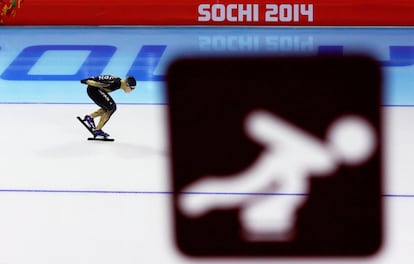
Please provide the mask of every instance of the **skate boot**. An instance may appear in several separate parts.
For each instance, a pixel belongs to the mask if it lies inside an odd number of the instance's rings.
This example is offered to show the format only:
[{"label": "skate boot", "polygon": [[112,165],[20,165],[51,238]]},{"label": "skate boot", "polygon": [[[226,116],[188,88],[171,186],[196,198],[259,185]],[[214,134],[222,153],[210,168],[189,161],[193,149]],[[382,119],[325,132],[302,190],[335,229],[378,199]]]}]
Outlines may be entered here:
[{"label": "skate boot", "polygon": [[100,136],[105,138],[109,136],[110,135],[106,133],[100,129],[97,129],[93,131],[93,133],[95,137]]},{"label": "skate boot", "polygon": [[94,119],[90,116],[89,115],[85,115],[84,120],[85,121],[86,121],[91,129],[96,129],[95,122],[94,124]]}]

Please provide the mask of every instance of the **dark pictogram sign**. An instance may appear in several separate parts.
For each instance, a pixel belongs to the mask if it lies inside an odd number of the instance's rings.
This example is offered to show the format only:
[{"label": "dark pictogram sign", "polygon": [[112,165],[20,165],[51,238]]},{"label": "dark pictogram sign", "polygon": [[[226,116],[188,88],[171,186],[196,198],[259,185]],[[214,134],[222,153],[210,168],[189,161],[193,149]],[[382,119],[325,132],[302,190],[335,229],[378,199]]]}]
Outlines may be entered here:
[{"label": "dark pictogram sign", "polygon": [[170,137],[175,237],[178,248],[187,255],[198,256],[365,256],[376,252],[382,243],[381,168],[381,68],[371,59],[362,56],[325,57],[236,58],[203,58],[178,60],[170,66],[167,77],[168,116]]}]

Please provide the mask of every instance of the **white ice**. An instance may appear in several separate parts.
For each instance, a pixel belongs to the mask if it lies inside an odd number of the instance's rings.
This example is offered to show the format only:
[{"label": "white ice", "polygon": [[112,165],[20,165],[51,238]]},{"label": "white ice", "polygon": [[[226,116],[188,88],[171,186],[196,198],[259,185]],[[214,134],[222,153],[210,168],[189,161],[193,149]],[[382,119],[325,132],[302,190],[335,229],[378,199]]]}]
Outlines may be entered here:
[{"label": "white ice", "polygon": [[[318,258],[303,259],[299,258],[252,258],[244,260],[231,258],[193,259],[180,254],[173,241],[173,219],[171,205],[170,184],[166,113],[167,105],[121,105],[105,129],[117,141],[113,142],[91,142],[86,140],[88,133],[76,119],[76,115],[81,115],[95,110],[93,105],[58,105],[29,104],[25,105],[3,104],[0,108],[1,129],[0,134],[0,214],[0,263],[11,264],[41,263],[78,264],[98,263],[102,264],[171,263],[376,263],[411,263],[414,243],[414,197],[384,197],[385,211],[385,241],[382,250],[373,257],[344,259]],[[414,108],[404,107],[386,107],[384,111],[385,150],[384,161],[385,177],[384,194],[406,195],[414,194],[414,121]],[[78,191],[119,191],[122,193],[83,193]],[[37,190],[42,192],[31,192],[27,190]]]}]

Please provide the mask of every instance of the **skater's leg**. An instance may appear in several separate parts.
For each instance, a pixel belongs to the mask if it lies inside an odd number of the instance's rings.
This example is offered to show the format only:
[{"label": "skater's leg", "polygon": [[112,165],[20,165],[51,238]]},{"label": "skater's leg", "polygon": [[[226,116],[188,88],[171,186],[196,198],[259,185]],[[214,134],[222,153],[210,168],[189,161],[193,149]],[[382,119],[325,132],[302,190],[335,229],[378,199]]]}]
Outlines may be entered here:
[{"label": "skater's leg", "polygon": [[93,118],[102,117],[105,113],[106,112],[105,109],[101,108],[96,111],[90,114],[91,117]]},{"label": "skater's leg", "polygon": [[109,120],[111,116],[115,111],[115,110],[107,110],[101,115],[98,125],[97,124],[96,129],[101,130],[103,127]]},{"label": "skater's leg", "polygon": [[117,107],[116,104],[112,98],[109,94],[103,91],[102,91],[95,87],[88,86],[87,90],[89,97],[101,108],[96,111],[90,115],[93,118],[101,117],[100,118],[98,125],[96,126],[96,130],[101,130],[103,127],[109,120],[112,115],[116,110]]},{"label": "skater's leg", "polygon": [[105,109],[104,109],[101,108],[96,111],[92,113],[89,115],[85,115],[83,121],[86,121],[91,129],[94,130],[96,129],[96,126],[94,120],[95,118],[100,117],[105,114]]}]

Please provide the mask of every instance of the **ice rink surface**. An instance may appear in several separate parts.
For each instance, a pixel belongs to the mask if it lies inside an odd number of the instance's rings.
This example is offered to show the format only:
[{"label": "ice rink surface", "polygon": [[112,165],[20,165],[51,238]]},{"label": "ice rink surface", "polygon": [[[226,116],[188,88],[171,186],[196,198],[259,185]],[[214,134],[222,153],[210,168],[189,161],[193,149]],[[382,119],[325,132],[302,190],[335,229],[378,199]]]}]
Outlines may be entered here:
[{"label": "ice rink surface", "polygon": [[[349,31],[342,35],[334,30],[324,33],[291,29],[284,32],[227,30],[181,32],[177,29],[157,29],[129,32],[126,36],[135,45],[124,46],[120,32],[93,31],[99,39],[81,39],[82,33],[76,32],[76,40],[70,34],[54,35],[57,29],[31,29],[13,30],[0,28],[0,70],[3,74],[0,80],[0,111],[1,115],[0,156],[0,263],[14,264],[39,263],[79,264],[140,263],[388,263],[412,263],[414,240],[414,164],[412,160],[414,152],[414,101],[410,101],[410,89],[414,83],[413,53],[410,48],[388,55],[389,47],[412,47],[413,29],[389,31],[367,32],[376,36],[378,41],[369,45],[364,37],[357,37],[354,44],[347,36]],[[173,238],[167,116],[168,107],[163,96],[163,80],[154,80],[165,72],[166,64],[191,46],[190,53],[203,53],[205,48],[218,49],[224,39],[227,49],[241,51],[272,43],[283,38],[285,42],[278,42],[278,53],[285,47],[281,43],[291,43],[289,52],[294,52],[301,39],[308,52],[321,51],[320,46],[334,46],[343,45],[345,50],[360,47],[374,52],[381,61],[397,64],[393,68],[386,65],[385,95],[383,109],[384,137],[384,243],[380,251],[374,256],[359,258],[265,258],[235,259],[231,258],[195,259],[183,255],[177,250]],[[77,45],[103,43],[116,46],[118,52],[105,68],[106,72],[113,72],[116,66],[128,61],[130,65],[137,54],[126,56],[144,45],[166,45],[164,57],[159,58],[160,64],[144,64],[150,69],[151,77],[142,77],[131,100],[119,91],[112,95],[119,102],[118,110],[104,129],[115,138],[115,142],[92,142],[85,139],[90,135],[76,118],[97,109],[90,102],[82,86],[76,80],[22,80],[10,74],[12,63],[27,47],[68,44]],[[37,68],[25,76],[45,75],[50,64],[54,50],[33,63]],[[60,78],[69,79],[76,75],[75,69],[60,68]],[[174,36],[188,33],[188,42],[180,46]],[[37,32],[31,40],[21,43],[30,30]],[[105,42],[106,34],[120,34]],[[117,74],[124,75],[129,69],[122,69]],[[42,77],[51,78],[57,72]],[[357,36],[364,36],[359,30]],[[60,48],[59,52],[68,52]]]},{"label": "ice rink surface", "polygon": [[[3,128],[1,140],[1,212],[0,225],[1,233],[0,244],[2,250],[0,260],[4,263],[134,263],[143,261],[147,263],[195,263],[194,259],[186,258],[176,250],[172,237],[171,197],[169,183],[169,163],[166,120],[166,106],[142,105],[122,105],[106,130],[116,138],[116,142],[91,142],[85,139],[90,135],[74,116],[95,109],[93,105],[13,105],[0,105],[1,112],[5,113],[2,122]],[[216,260],[220,263],[403,263],[409,263],[411,259],[414,213],[412,178],[409,172],[414,170],[410,157],[414,146],[414,140],[411,136],[414,132],[411,118],[414,114],[414,108],[400,107],[384,107],[384,116],[386,123],[386,180],[384,198],[386,215],[385,242],[383,248],[378,255],[369,258],[336,260],[328,259],[284,259]],[[197,260],[202,263],[217,262],[210,260]]]}]

